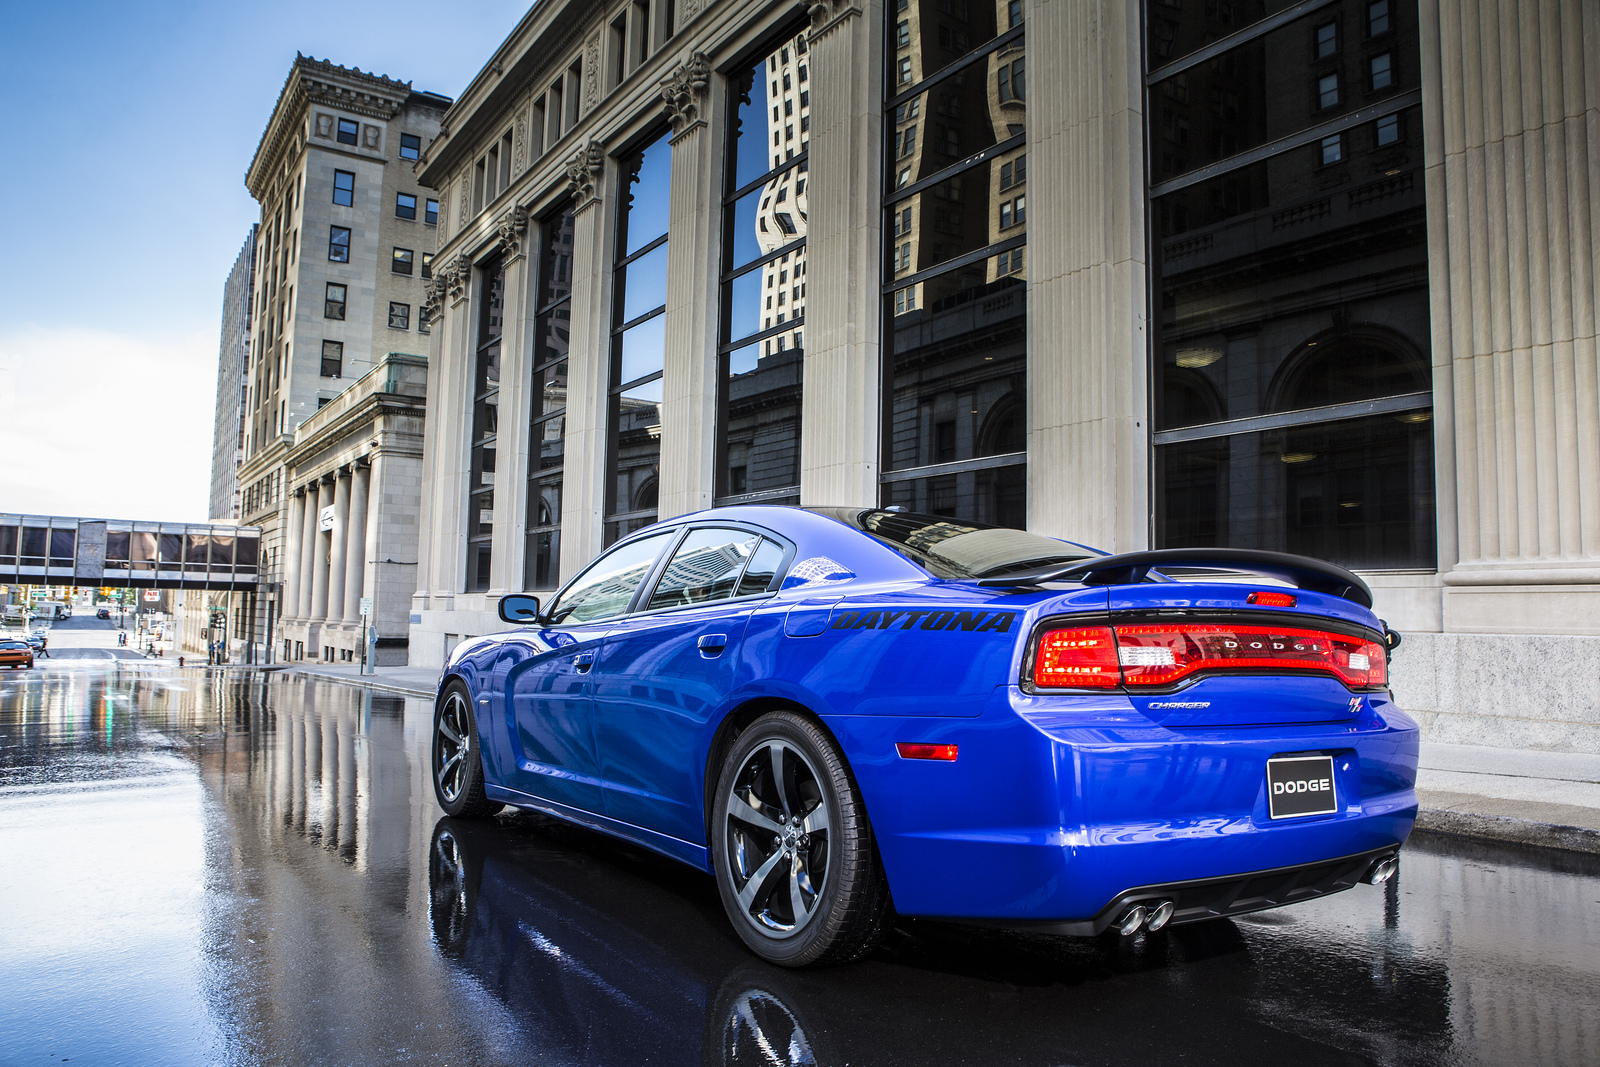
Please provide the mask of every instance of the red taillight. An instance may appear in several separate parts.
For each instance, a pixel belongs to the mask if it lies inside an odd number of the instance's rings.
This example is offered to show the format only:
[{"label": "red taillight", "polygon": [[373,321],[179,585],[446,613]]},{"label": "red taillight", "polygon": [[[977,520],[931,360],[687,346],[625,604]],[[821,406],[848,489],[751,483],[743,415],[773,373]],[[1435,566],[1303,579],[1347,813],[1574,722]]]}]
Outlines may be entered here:
[{"label": "red taillight", "polygon": [[1276,607],[1294,607],[1297,602],[1296,596],[1284,593],[1263,591],[1257,591],[1249,594],[1246,601],[1253,605]]},{"label": "red taillight", "polygon": [[1170,623],[1048,631],[1041,639],[1033,677],[1038,687],[1107,688],[1122,684],[1135,688],[1168,686],[1199,672],[1223,670],[1268,670],[1288,668],[1327,671],[1352,688],[1378,688],[1387,684],[1385,650],[1380,643],[1357,637],[1313,629],[1216,624]]},{"label": "red taillight", "polygon": [[1047,631],[1042,635],[1035,659],[1034,684],[1043,687],[1081,687],[1110,688],[1119,685],[1121,680],[1114,635],[1108,626]]},{"label": "red taillight", "polygon": [[913,743],[899,742],[895,744],[901,758],[912,759],[947,761],[956,761],[958,753],[958,746],[950,744]]}]

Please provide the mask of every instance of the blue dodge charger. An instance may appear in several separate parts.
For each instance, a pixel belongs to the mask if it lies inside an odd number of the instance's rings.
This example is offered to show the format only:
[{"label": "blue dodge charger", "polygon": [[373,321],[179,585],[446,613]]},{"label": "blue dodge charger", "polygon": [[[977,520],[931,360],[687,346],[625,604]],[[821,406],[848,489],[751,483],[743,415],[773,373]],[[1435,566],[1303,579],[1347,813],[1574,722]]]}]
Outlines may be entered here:
[{"label": "blue dodge charger", "polygon": [[1387,656],[1397,638],[1373,613],[1370,589],[1350,571],[1306,557],[1238,549],[1173,549],[1113,555],[1023,531],[898,510],[737,506],[687,515],[649,527],[614,545],[544,605],[530,595],[505,596],[499,614],[517,629],[464,642],[447,659],[436,704],[430,763],[438,802],[452,816],[489,816],[507,805],[542,811],[643,845],[712,873],[736,931],[759,956],[790,967],[851,960],[871,950],[894,912],[1087,936],[1115,928],[1125,935],[1288,904],[1389,878],[1416,815],[1417,728],[1387,692]]}]

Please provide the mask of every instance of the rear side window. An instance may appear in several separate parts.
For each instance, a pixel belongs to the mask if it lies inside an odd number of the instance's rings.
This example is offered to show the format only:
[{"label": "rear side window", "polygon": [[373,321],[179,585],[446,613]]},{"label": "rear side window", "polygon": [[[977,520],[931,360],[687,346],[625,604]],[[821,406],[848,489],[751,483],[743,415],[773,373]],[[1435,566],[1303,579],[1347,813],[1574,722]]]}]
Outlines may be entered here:
[{"label": "rear side window", "polygon": [[548,615],[552,625],[586,622],[618,615],[624,612],[666,545],[676,535],[676,531],[668,531],[620,545],[596,561],[573,582],[552,605]]},{"label": "rear side window", "polygon": [[741,530],[712,528],[692,530],[674,554],[646,605],[646,610],[702,603],[729,598],[735,595],[742,575],[760,538],[756,534]]},{"label": "rear side window", "polygon": [[778,576],[785,552],[782,546],[770,540],[764,539],[753,555],[740,580],[737,595],[741,596],[757,594],[767,591]]}]

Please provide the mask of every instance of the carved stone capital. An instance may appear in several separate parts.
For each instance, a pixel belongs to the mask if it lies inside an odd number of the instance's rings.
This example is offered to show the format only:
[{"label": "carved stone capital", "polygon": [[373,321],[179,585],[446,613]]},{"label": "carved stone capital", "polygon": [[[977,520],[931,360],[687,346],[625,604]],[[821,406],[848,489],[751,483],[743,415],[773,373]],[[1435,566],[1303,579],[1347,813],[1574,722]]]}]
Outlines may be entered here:
[{"label": "carved stone capital", "polygon": [[809,12],[811,24],[810,36],[813,40],[823,37],[841,25],[849,18],[861,14],[860,9],[853,0],[817,0],[811,4]]},{"label": "carved stone capital", "polygon": [[600,179],[603,172],[605,156],[603,148],[597,140],[591,139],[586,145],[578,149],[568,161],[567,166],[570,187],[580,206],[597,199]]},{"label": "carved stone capital", "polygon": [[434,277],[426,283],[422,313],[430,322],[437,321],[445,304],[449,287],[445,269],[435,271]]},{"label": "carved stone capital", "polygon": [[448,294],[452,306],[465,298],[467,286],[472,272],[472,261],[464,254],[457,256],[448,268],[447,280]]},{"label": "carved stone capital", "polygon": [[704,53],[696,52],[673,68],[661,81],[664,110],[674,133],[681,133],[700,122],[699,108],[710,84],[711,70],[709,59]]},{"label": "carved stone capital", "polygon": [[529,214],[527,208],[521,205],[514,205],[509,212],[497,221],[498,241],[499,247],[508,261],[521,254],[522,241],[529,227]]}]

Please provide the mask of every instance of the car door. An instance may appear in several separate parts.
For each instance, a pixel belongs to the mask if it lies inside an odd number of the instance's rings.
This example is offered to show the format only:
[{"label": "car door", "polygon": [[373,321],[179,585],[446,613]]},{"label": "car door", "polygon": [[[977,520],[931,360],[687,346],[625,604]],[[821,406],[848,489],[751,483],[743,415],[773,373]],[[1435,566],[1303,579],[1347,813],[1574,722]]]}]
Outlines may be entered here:
[{"label": "car door", "polygon": [[729,697],[740,645],[750,610],[772,591],[787,555],[786,546],[753,530],[719,526],[692,528],[676,547],[647,597],[606,635],[593,675],[596,733],[605,782],[606,812],[609,816],[692,843],[703,844],[701,748],[709,721],[720,718]]},{"label": "car door", "polygon": [[525,657],[507,670],[505,685],[512,751],[516,762],[516,787],[534,796],[601,814],[604,804],[594,730],[591,674],[604,638],[628,608],[677,530],[624,542],[596,560],[559,594],[546,612],[547,627],[509,639],[518,644]]}]

